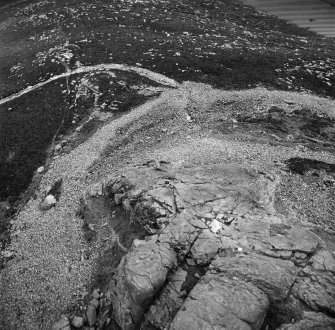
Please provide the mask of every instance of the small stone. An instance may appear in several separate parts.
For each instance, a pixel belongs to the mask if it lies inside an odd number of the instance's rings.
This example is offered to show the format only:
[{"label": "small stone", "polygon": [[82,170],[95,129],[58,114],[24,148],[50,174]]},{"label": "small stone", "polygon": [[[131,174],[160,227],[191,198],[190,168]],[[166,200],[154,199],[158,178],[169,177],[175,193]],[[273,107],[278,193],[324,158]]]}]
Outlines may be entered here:
[{"label": "small stone", "polygon": [[102,309],[106,306],[107,302],[107,300],[108,299],[104,298],[100,300],[100,308]]},{"label": "small stone", "polygon": [[2,256],[5,258],[11,258],[14,254],[14,252],[12,251],[7,250],[2,252]]},{"label": "small stone", "polygon": [[58,143],[55,147],[55,150],[56,152],[61,150],[62,146],[59,144]]},{"label": "small stone", "polygon": [[190,258],[189,258],[186,260],[188,265],[192,267],[195,266],[196,266],[196,264],[194,260]]},{"label": "small stone", "polygon": [[166,127],[165,129],[164,127],[162,130],[163,133],[166,133],[167,131]]},{"label": "small stone", "polygon": [[81,328],[84,324],[84,319],[82,317],[74,316],[71,322],[71,325],[76,328]]},{"label": "small stone", "polygon": [[94,306],[90,305],[89,305],[87,310],[86,313],[89,325],[92,326],[95,324],[96,320],[96,310]]},{"label": "small stone", "polygon": [[241,253],[243,252],[243,248],[242,247],[238,247],[237,250],[240,254]]},{"label": "small stone", "polygon": [[100,297],[100,290],[99,289],[95,289],[92,294],[92,298],[99,299]]},{"label": "small stone", "polygon": [[295,252],[295,258],[304,260],[305,258],[306,260],[307,256],[305,253],[299,252]]},{"label": "small stone", "polygon": [[218,232],[222,229],[222,225],[218,220],[214,219],[215,220],[211,221],[210,225],[210,229],[213,233],[217,233]]},{"label": "small stone", "polygon": [[136,239],[133,241],[133,246],[135,247],[139,247],[138,246],[143,244],[146,242],[144,240]]},{"label": "small stone", "polygon": [[237,218],[233,217],[230,217],[226,219],[225,218],[224,223],[228,225],[232,223],[232,221],[233,221]]},{"label": "small stone", "polygon": [[56,204],[57,202],[54,196],[53,195],[49,195],[47,196],[46,196],[45,200],[46,204],[52,206]]},{"label": "small stone", "polygon": [[310,261],[312,262],[312,266],[314,269],[321,270],[325,270],[335,272],[335,262],[334,258],[330,252],[328,251],[319,251],[316,255],[311,258]]},{"label": "small stone", "polygon": [[51,209],[56,203],[57,202],[54,196],[53,195],[49,195],[39,204],[39,208],[43,211],[45,211]]},{"label": "small stone", "polygon": [[39,173],[45,172],[43,171],[45,170],[44,166],[42,166],[38,168],[37,171]]},{"label": "small stone", "polygon": [[62,330],[66,327],[69,326],[69,322],[68,318],[64,315],[61,315],[60,319],[56,322],[53,324],[52,329],[53,330]]},{"label": "small stone", "polygon": [[90,302],[90,305],[94,306],[96,309],[99,307],[99,301],[97,299],[93,298]]}]

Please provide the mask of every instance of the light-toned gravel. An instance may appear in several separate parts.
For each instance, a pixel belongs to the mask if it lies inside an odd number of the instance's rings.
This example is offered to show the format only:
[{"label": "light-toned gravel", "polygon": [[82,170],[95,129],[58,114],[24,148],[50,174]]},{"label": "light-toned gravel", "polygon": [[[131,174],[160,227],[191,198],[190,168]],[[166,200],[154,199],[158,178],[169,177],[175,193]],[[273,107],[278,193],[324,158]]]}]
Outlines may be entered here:
[{"label": "light-toned gravel", "polygon": [[[15,259],[8,263],[7,268],[1,273],[0,284],[0,329],[20,329],[25,330],[48,329],[63,310],[77,301],[90,281],[94,267],[94,258],[87,260],[82,260],[82,251],[87,248],[83,235],[81,219],[76,216],[80,197],[90,183],[87,177],[87,170],[99,156],[104,147],[114,138],[116,130],[130,122],[135,121],[168,97],[171,92],[167,91],[158,98],[139,107],[128,114],[106,125],[90,139],[76,148],[70,153],[55,160],[49,170],[44,176],[36,200],[31,200],[15,220],[13,231],[18,234],[13,236],[10,248],[16,255]],[[63,190],[60,200],[55,207],[45,212],[39,210],[38,205],[44,195],[45,188],[61,177],[63,178]]]}]

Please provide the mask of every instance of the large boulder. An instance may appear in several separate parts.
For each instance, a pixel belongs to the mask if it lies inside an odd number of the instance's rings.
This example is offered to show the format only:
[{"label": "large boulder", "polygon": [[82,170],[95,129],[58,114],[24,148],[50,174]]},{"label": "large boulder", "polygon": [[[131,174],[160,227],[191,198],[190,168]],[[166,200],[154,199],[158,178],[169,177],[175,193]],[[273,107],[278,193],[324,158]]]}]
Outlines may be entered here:
[{"label": "large boulder", "polygon": [[137,329],[143,317],[146,310],[154,297],[164,284],[168,275],[174,267],[176,262],[176,258],[174,252],[166,245],[153,242],[137,242],[130,252],[121,260],[114,277],[110,284],[111,299],[113,307],[113,312],[116,320],[122,329],[130,330]]},{"label": "large boulder", "polygon": [[245,330],[260,329],[269,306],[269,302],[267,296],[262,291],[252,284],[241,280],[227,277],[223,275],[211,274],[206,274],[192,290],[174,319],[170,328],[171,330],[194,329],[232,329]]}]

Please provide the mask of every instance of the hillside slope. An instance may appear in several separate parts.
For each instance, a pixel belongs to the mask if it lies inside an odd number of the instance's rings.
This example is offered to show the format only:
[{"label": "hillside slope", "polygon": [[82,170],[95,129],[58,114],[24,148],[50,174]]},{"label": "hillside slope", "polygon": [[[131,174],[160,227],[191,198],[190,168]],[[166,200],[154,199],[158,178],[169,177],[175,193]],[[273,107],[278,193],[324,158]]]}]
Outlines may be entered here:
[{"label": "hillside slope", "polygon": [[334,328],[335,225],[333,219],[335,208],[335,162],[334,41],[272,18],[234,1],[68,1],[45,0],[7,5],[0,10],[1,50],[0,148],[5,151],[0,155],[1,201],[10,201],[17,213],[2,226],[8,232],[2,236],[5,249],[1,252],[3,269],[0,274],[0,329],[70,329],[84,321],[86,329],[297,329]]}]

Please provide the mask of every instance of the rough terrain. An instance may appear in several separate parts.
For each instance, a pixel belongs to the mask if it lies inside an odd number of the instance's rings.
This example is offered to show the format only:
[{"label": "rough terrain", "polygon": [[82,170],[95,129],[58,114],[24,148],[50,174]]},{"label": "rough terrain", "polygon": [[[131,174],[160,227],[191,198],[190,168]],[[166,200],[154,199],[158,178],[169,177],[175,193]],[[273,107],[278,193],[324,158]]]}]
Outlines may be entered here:
[{"label": "rough terrain", "polygon": [[[76,66],[72,58],[79,55],[69,42],[54,54],[60,61],[59,70],[49,77],[50,67],[43,62],[38,77],[30,76],[30,88],[25,85],[29,65],[23,65],[14,87],[6,83],[1,104],[4,118],[29,108],[32,116],[38,100],[44,103],[46,115],[58,106],[57,123],[50,128],[50,136],[42,146],[43,152],[37,162],[30,163],[33,183],[11,222],[10,238],[2,252],[3,266],[0,276],[0,328],[7,329],[219,329],[335,329],[335,226],[333,216],[335,209],[335,122],[333,42],[279,21],[266,22],[266,17],[237,3],[225,1],[198,1],[192,6],[185,2],[146,1],[116,2],[100,1],[89,4],[83,1],[80,12],[88,15],[97,32],[100,28],[93,18],[93,5],[102,19],[111,14],[118,21],[120,12],[127,11],[121,29],[130,29],[128,20],[141,20],[141,25],[131,25],[131,38],[144,27],[149,36],[151,29],[160,35],[169,25],[155,29],[151,25],[163,24],[160,16],[173,19],[171,6],[179,7],[178,15],[185,15],[185,27],[173,30],[179,38],[165,38],[157,49],[164,49],[165,43],[183,42],[171,57],[163,61],[140,60],[145,52],[127,51],[122,56],[122,47],[130,47],[114,35],[112,40],[119,40],[118,61],[109,61],[97,45],[91,53],[85,48],[81,54],[92,54],[86,62]],[[190,30],[190,21],[201,15],[210,15],[197,19],[197,28],[221,28],[221,34],[239,43],[242,39],[236,36],[255,28],[255,39],[249,33],[244,46],[230,45],[232,65],[215,62],[229,59],[228,53],[199,62],[191,53],[183,63],[183,51],[197,50],[185,42],[198,42],[205,34]],[[20,153],[3,140],[6,147],[5,168],[9,170]],[[252,60],[250,40],[256,40],[265,47],[257,51],[262,62],[258,69]],[[273,32],[281,52],[268,61],[269,39]],[[78,4],[64,4],[69,23],[77,17]],[[44,1],[34,5],[40,9],[59,8],[56,1]],[[86,124],[94,119],[100,122],[86,134],[81,134]],[[248,53],[245,68],[236,55],[239,51]],[[204,39],[220,38],[212,29]],[[147,26],[151,11],[158,17]],[[216,10],[231,14],[218,19]],[[195,41],[189,36],[192,31],[200,34]],[[148,17],[137,16],[145,7]],[[292,65],[288,58],[299,52]],[[244,26],[230,23],[242,19]],[[29,14],[36,7],[22,8]],[[49,100],[54,100],[53,107],[48,108]],[[205,66],[212,65],[207,76]],[[273,29],[266,34],[266,24]],[[292,81],[283,86],[279,81]],[[191,65],[190,74],[183,73]],[[298,73],[304,77],[291,78]]]}]

